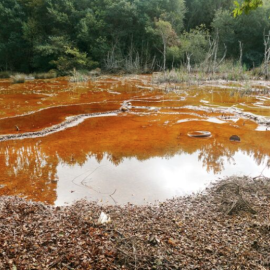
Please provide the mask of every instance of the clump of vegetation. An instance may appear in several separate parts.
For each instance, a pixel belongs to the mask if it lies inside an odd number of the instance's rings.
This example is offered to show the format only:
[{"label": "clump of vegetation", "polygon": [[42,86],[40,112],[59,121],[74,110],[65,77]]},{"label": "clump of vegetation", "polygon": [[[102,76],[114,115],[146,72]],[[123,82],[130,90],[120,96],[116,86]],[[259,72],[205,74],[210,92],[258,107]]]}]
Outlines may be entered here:
[{"label": "clump of vegetation", "polygon": [[104,68],[107,72],[111,73],[126,74],[144,74],[153,72],[156,69],[157,65],[156,58],[155,56],[151,59],[147,54],[143,56],[138,53],[140,52],[136,51],[133,51],[133,46],[131,46],[128,55],[124,58],[122,52],[115,52],[115,51],[114,47],[111,51],[109,51],[105,60],[104,61]]},{"label": "clump of vegetation", "polygon": [[56,78],[57,76],[57,71],[53,70],[48,71],[50,72],[39,73],[35,73],[34,75],[35,79],[49,79]]},{"label": "clump of vegetation", "polygon": [[[204,61],[199,64],[191,65],[189,61],[186,67],[184,64],[177,69],[168,70],[164,72],[160,73],[155,73],[153,77],[154,83],[181,83],[185,82],[192,83],[196,83],[202,81],[220,80],[233,81],[244,81],[252,79],[260,79],[265,76],[264,70],[264,66],[259,67],[248,71],[245,65],[240,64],[240,61],[226,60],[222,59],[220,60],[216,59],[215,61],[208,62]],[[206,60],[210,60],[207,54]]]},{"label": "clump of vegetation", "polygon": [[252,85],[247,81],[246,81],[243,86],[239,87],[235,88],[237,89],[232,89],[230,93],[230,96],[233,97],[239,97],[243,98],[242,97],[251,95],[253,90],[252,87]]},{"label": "clump of vegetation", "polygon": [[91,78],[85,74],[88,72],[83,70],[78,71],[74,68],[72,72],[71,70],[71,75],[69,81],[72,82],[85,82],[89,80]]},{"label": "clump of vegetation", "polygon": [[12,72],[6,71],[1,71],[0,73],[0,77],[1,79],[10,78],[12,74]]},{"label": "clump of vegetation", "polygon": [[20,83],[24,83],[26,81],[27,77],[27,75],[23,74],[16,74],[10,77],[12,82],[12,83],[16,84]]},{"label": "clump of vegetation", "polygon": [[246,67],[241,65],[237,62],[237,63],[232,62],[234,61],[225,61],[225,62],[221,64],[218,68],[217,72],[214,77],[213,79],[220,79],[232,81],[238,81],[247,80],[251,78],[250,73],[248,73]]},{"label": "clump of vegetation", "polygon": [[100,68],[96,68],[96,69],[90,71],[89,74],[91,77],[97,77],[101,75],[101,69]]},{"label": "clump of vegetation", "polygon": [[250,73],[253,77],[258,78],[262,77],[264,76],[264,72],[261,66],[257,67],[256,67],[251,70]]},{"label": "clump of vegetation", "polygon": [[[179,83],[186,82],[190,81],[191,77],[189,73],[181,68],[178,70],[174,69],[170,71],[161,72],[159,73],[155,73],[153,76],[153,82],[156,83]],[[192,77],[195,79],[195,76]]]},{"label": "clump of vegetation", "polygon": [[153,82],[156,83],[197,83],[201,81],[225,80],[230,81],[239,81],[246,80],[251,78],[251,73],[245,72],[243,68],[236,65],[231,65],[231,63],[225,63],[219,68],[218,72],[214,73],[210,72],[206,72],[203,68],[199,67],[195,67],[191,72],[182,67],[178,69],[171,69],[173,70],[157,73],[155,73],[153,77]]}]

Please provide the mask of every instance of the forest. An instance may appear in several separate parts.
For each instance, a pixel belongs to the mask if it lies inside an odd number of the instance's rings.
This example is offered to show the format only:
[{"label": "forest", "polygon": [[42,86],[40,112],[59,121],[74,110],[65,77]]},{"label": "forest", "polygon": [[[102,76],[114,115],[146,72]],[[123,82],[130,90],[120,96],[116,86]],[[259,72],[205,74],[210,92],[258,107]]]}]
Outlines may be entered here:
[{"label": "forest", "polygon": [[0,71],[3,73],[7,71],[28,73],[55,70],[60,74],[64,74],[75,68],[79,70],[90,70],[98,67],[109,72],[143,73],[186,66],[190,69],[205,62],[210,50],[213,57],[236,63],[240,63],[247,69],[260,66],[264,60],[266,41],[270,27],[270,3],[266,1],[263,5],[248,14],[234,17],[235,3],[231,0],[86,0],[2,0],[0,4]]}]

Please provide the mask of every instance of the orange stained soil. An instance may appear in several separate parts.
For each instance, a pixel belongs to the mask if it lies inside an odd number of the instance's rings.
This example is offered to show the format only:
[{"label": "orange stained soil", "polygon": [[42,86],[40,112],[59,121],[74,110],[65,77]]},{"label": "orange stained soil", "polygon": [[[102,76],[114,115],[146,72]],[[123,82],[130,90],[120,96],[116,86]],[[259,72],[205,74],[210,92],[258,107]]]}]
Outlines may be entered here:
[{"label": "orange stained soil", "polygon": [[[255,176],[262,172],[270,176],[269,162],[270,154],[270,132],[267,127],[247,118],[249,116],[261,118],[268,124],[270,113],[270,91],[258,89],[247,95],[242,93],[240,89],[209,86],[176,86],[174,91],[168,93],[162,90],[162,86],[152,85],[150,76],[104,78],[86,83],[69,83],[66,78],[45,81],[39,80],[13,85],[4,80],[0,82],[0,157],[0,195],[16,195],[51,204],[60,205],[84,198],[110,204],[131,202],[137,204],[147,203],[197,191],[210,182],[220,176],[236,174],[251,174]],[[188,137],[188,132],[207,131],[211,133],[211,137],[203,138]],[[65,120],[75,116],[78,121],[71,126],[65,126]],[[63,128],[47,134],[46,129],[61,124]],[[31,135],[24,137],[19,136],[30,132],[44,132],[41,136]],[[233,135],[241,137],[241,142],[232,142],[228,139]],[[130,107],[127,112],[120,111],[122,103]],[[9,135],[19,135],[10,139]]]}]

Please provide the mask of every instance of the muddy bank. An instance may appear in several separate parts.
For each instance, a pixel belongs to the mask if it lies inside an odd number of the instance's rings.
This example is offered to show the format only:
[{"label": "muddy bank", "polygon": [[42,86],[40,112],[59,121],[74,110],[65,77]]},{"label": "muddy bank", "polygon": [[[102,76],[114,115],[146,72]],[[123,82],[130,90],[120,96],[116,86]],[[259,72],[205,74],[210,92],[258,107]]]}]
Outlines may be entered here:
[{"label": "muddy bank", "polygon": [[[47,206],[41,203],[34,203],[13,197],[0,197],[0,269],[7,269],[270,269],[269,245],[270,237],[270,179],[264,178],[233,178],[225,179],[214,185],[200,195],[172,199],[160,204],[141,207],[130,205],[124,207],[112,206],[103,207],[96,204],[83,201],[77,203],[69,207],[55,207]],[[102,210],[111,217],[111,222],[103,225],[96,224]],[[244,203],[238,203],[240,197]]]}]

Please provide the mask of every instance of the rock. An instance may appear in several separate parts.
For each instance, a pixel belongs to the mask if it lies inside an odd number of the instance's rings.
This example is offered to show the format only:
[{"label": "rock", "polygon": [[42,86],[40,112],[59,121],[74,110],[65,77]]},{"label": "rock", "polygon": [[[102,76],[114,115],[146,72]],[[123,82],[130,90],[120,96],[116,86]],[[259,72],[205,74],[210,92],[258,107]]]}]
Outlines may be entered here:
[{"label": "rock", "polygon": [[128,107],[124,106],[123,106],[119,109],[123,112],[126,112],[130,109]]},{"label": "rock", "polygon": [[230,141],[234,141],[239,142],[241,141],[240,137],[236,135],[232,135],[230,138]]}]

